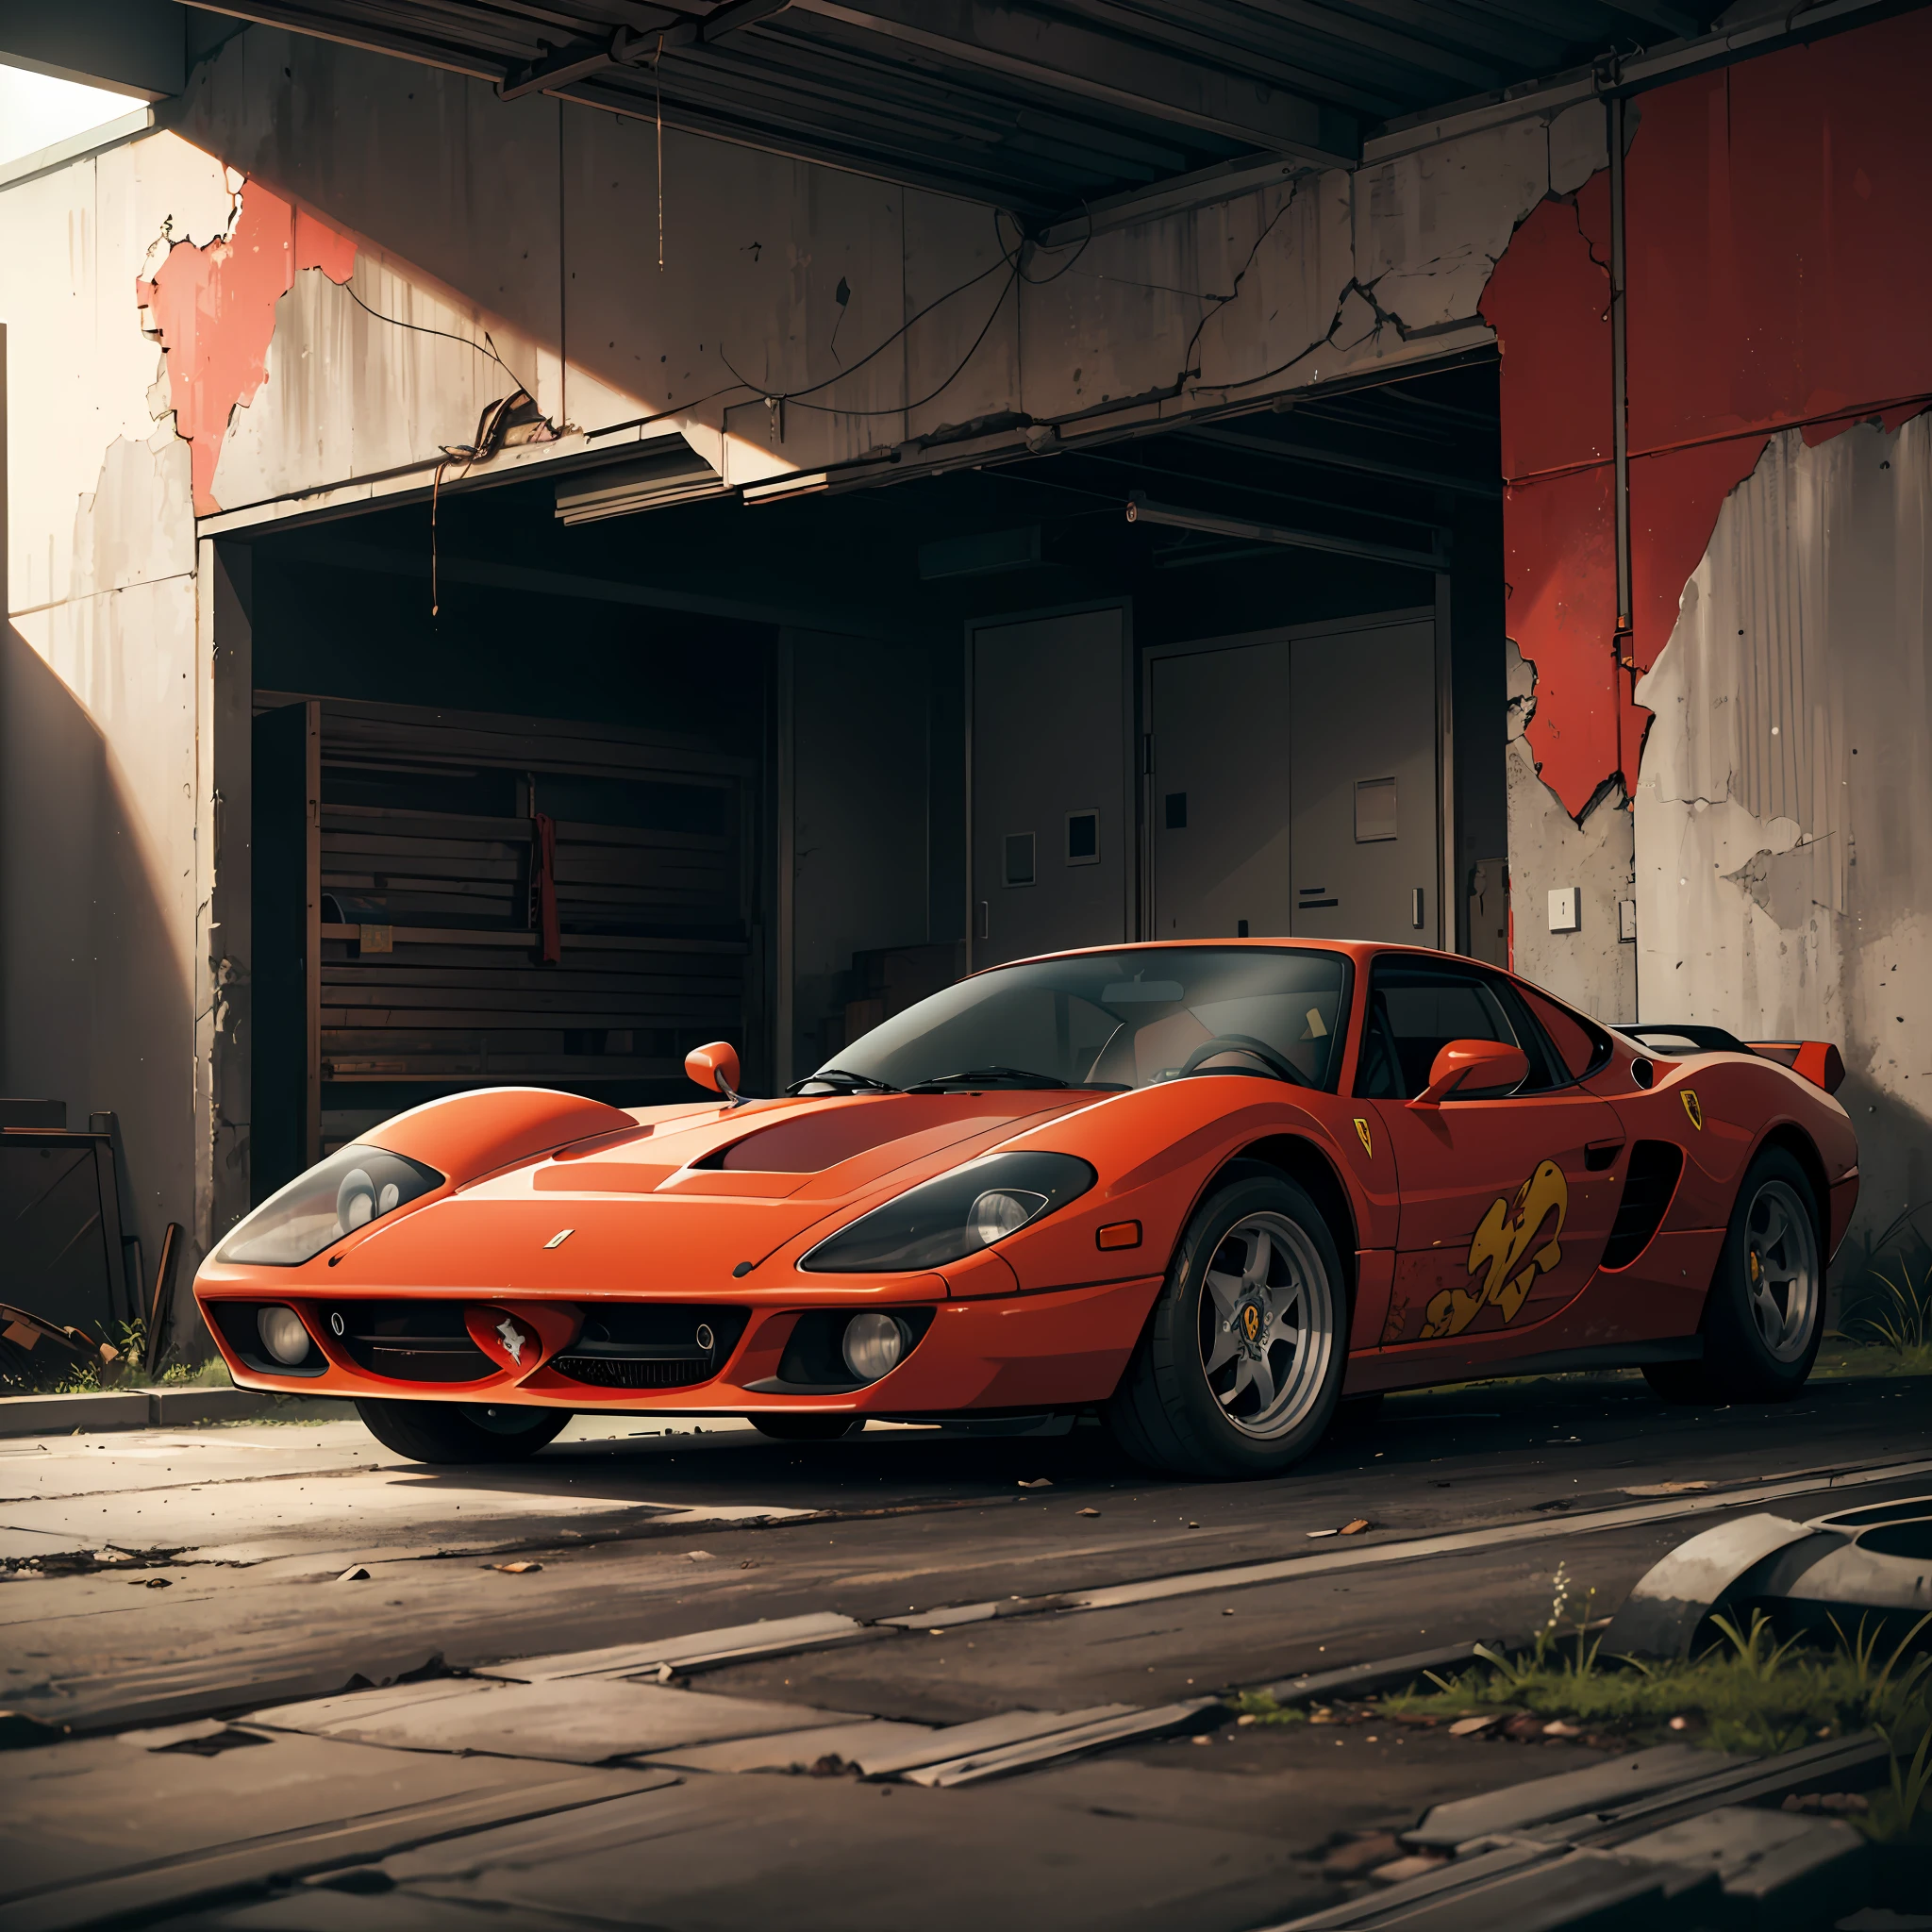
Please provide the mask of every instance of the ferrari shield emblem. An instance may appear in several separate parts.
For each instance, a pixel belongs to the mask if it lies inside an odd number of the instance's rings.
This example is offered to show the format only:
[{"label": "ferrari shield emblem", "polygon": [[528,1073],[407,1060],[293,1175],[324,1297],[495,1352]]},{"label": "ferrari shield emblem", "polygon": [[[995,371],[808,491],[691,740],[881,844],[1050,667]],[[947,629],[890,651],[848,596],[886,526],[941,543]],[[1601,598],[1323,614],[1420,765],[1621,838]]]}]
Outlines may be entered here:
[{"label": "ferrari shield emblem", "polygon": [[1366,1118],[1357,1117],[1353,1122],[1366,1154],[1373,1159],[1374,1152],[1370,1126]]},{"label": "ferrari shield emblem", "polygon": [[1680,1093],[1685,1111],[1694,1128],[1701,1131],[1704,1124],[1704,1118],[1700,1101],[1694,1091],[1687,1089]]},{"label": "ferrari shield emblem", "polygon": [[528,1338],[518,1328],[510,1318],[507,1317],[498,1324],[496,1331],[501,1338],[505,1347],[514,1364],[520,1365],[523,1349]]},{"label": "ferrari shield emblem", "polygon": [[1241,1311],[1241,1323],[1243,1334],[1248,1342],[1253,1343],[1257,1340],[1261,1325],[1260,1310],[1251,1302]]}]

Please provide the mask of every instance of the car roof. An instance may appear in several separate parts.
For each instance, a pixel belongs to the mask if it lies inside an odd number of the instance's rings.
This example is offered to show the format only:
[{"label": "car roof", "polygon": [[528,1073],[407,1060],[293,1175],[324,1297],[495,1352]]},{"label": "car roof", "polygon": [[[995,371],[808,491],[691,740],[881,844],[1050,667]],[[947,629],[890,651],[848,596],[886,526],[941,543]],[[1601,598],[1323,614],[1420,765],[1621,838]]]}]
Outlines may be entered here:
[{"label": "car roof", "polygon": [[1241,938],[1197,938],[1121,941],[1105,945],[1071,948],[998,962],[975,969],[975,974],[1048,960],[1107,956],[1116,953],[1174,949],[1241,949],[1332,952],[1358,962],[1382,954],[1405,954],[1424,958],[1454,960],[1459,964],[1482,966],[1491,971],[1502,970],[1439,949],[1394,942],[1271,936]]}]

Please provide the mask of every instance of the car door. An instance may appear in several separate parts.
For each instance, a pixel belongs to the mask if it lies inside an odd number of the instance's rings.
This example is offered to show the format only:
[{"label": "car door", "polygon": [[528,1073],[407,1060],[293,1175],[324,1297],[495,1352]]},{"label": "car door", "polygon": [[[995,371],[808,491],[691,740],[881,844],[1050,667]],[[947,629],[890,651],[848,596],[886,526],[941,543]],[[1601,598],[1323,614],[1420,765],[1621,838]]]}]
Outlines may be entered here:
[{"label": "car door", "polygon": [[[1382,1345],[1440,1344],[1529,1334],[1574,1298],[1596,1272],[1614,1215],[1618,1191],[1614,1164],[1624,1134],[1614,1109],[1581,1088],[1506,976],[1474,966],[1408,955],[1384,955],[1371,968],[1355,1091],[1368,1131],[1384,1138],[1394,1158],[1401,1198],[1394,1278]],[[1437,1105],[1413,1106],[1443,1044],[1467,1038],[1521,1046],[1529,1063],[1529,1076],[1513,1090],[1451,1096]]]}]

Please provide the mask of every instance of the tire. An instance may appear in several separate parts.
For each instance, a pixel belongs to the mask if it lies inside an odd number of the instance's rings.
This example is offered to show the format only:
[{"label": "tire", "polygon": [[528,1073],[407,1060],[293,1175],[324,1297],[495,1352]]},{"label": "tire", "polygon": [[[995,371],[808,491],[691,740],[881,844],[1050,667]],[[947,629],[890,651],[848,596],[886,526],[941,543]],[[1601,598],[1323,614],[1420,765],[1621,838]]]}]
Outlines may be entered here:
[{"label": "tire", "polygon": [[[1193,1215],[1177,1247],[1167,1280],[1106,1418],[1118,1444],[1133,1460],[1174,1474],[1210,1479],[1273,1476],[1286,1471],[1313,1448],[1334,1419],[1346,1363],[1347,1305],[1341,1259],[1332,1233],[1309,1195],[1274,1169],[1240,1162]],[[1241,1331],[1252,1309],[1257,1325],[1244,1340]]]},{"label": "tire", "polygon": [[526,1459],[550,1442],[572,1419],[572,1412],[546,1407],[383,1399],[358,1399],[355,1406],[364,1424],[383,1446],[419,1462],[437,1464],[501,1464]]},{"label": "tire", "polygon": [[1650,1387],[1666,1402],[1776,1402],[1793,1399],[1809,1376],[1824,1327],[1825,1280],[1822,1222],[1814,1188],[1800,1162],[1783,1148],[1767,1148],[1753,1160],[1740,1186],[1700,1323],[1706,1351],[1702,1361],[1652,1365],[1643,1371]]},{"label": "tire", "polygon": [[774,1440],[793,1442],[814,1442],[838,1441],[863,1428],[863,1419],[843,1415],[769,1414],[750,1416],[746,1418],[758,1432]]}]

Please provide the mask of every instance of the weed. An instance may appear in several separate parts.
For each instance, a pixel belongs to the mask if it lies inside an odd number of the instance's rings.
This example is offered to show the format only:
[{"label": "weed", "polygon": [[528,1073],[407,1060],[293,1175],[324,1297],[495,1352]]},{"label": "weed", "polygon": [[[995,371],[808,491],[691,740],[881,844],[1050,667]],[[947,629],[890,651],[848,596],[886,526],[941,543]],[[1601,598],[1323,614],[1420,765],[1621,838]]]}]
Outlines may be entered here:
[{"label": "weed", "polygon": [[1307,1713],[1297,1707],[1280,1705],[1273,1695],[1265,1691],[1247,1691],[1240,1694],[1233,1702],[1241,1719],[1272,1725],[1292,1725],[1305,1724],[1308,1721]]},{"label": "weed", "polygon": [[1925,1264],[1915,1282],[1909,1264],[1901,1257],[1896,1278],[1874,1269],[1871,1277],[1882,1292],[1871,1299],[1875,1303],[1859,1315],[1856,1324],[1879,1344],[1900,1354],[1932,1348],[1932,1263]]},{"label": "weed", "polygon": [[1588,1640],[1588,1615],[1576,1620],[1574,1640],[1557,1632],[1571,1597],[1567,1575],[1559,1570],[1552,1614],[1525,1649],[1510,1656],[1479,1647],[1481,1661],[1451,1678],[1428,1673],[1429,1689],[1417,1686],[1381,1701],[1391,1716],[1461,1717],[1521,1710],[1641,1742],[1681,1735],[1714,1749],[1760,1755],[1790,1750],[1810,1740],[1876,1729],[1885,1737],[1891,1760],[1891,1791],[1864,1826],[1877,1836],[1898,1837],[1932,1828],[1932,1655],[1913,1649],[1932,1623],[1928,1613],[1881,1657],[1882,1623],[1874,1629],[1862,1621],[1854,1636],[1838,1627],[1835,1650],[1805,1649],[1796,1639],[1781,1641],[1761,1610],[1747,1621],[1714,1618],[1721,1641],[1692,1659],[1600,1658],[1600,1640]]}]

